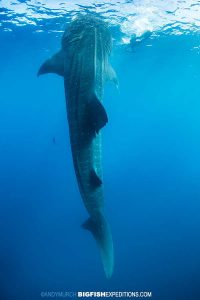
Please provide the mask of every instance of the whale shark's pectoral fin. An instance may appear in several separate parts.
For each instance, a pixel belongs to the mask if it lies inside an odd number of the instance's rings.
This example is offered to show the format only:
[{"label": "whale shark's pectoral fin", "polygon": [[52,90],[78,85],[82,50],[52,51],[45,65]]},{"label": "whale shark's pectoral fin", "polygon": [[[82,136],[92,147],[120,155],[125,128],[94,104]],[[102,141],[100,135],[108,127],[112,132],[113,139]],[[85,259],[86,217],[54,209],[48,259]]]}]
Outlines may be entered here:
[{"label": "whale shark's pectoral fin", "polygon": [[91,217],[85,222],[82,225],[83,228],[90,231],[95,239],[100,250],[101,256],[102,261],[105,273],[107,278],[110,278],[112,276],[114,264],[113,245],[112,237],[109,224],[108,223],[102,213],[98,213]]},{"label": "whale shark's pectoral fin", "polygon": [[106,70],[106,80],[108,81],[112,81],[115,85],[118,89],[119,87],[119,82],[115,71],[111,65],[109,63]]},{"label": "whale shark's pectoral fin", "polygon": [[49,59],[44,62],[41,66],[39,70],[37,76],[49,73],[53,73],[57,74],[61,76],[64,76],[64,54],[62,50],[61,50]]},{"label": "whale shark's pectoral fin", "polygon": [[105,109],[98,98],[97,99],[96,93],[93,98],[88,104],[87,110],[88,114],[88,119],[90,128],[94,130],[95,133],[99,133],[99,130],[103,127],[105,126],[108,121],[107,113],[106,113]]}]

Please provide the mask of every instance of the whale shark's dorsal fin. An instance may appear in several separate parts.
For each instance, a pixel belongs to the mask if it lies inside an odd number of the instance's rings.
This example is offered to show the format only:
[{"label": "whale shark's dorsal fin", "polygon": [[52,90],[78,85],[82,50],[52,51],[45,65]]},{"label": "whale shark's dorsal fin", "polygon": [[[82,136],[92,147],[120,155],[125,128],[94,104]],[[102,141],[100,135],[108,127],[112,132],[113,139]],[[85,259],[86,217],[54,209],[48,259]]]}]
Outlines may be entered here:
[{"label": "whale shark's dorsal fin", "polygon": [[100,101],[97,97],[95,93],[91,100],[88,104],[87,111],[88,115],[88,119],[90,128],[94,130],[95,133],[99,133],[99,130],[103,127],[105,126],[108,121],[107,113],[106,113],[105,109]]},{"label": "whale shark's dorsal fin", "polygon": [[39,70],[37,76],[49,73],[53,73],[57,74],[61,76],[64,76],[64,54],[62,50],[59,51],[59,52],[54,55],[49,59],[44,62],[41,66]]},{"label": "whale shark's dorsal fin", "polygon": [[90,181],[93,188],[96,188],[102,185],[102,181],[98,175],[97,174],[95,170],[94,169],[93,167],[90,173]]}]

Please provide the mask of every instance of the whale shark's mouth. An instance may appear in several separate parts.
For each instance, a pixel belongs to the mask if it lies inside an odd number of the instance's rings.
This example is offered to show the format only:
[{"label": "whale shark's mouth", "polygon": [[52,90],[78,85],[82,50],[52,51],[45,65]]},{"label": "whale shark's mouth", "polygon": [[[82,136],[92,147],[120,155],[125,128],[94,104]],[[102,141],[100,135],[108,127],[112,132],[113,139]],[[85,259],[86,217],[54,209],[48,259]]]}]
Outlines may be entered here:
[{"label": "whale shark's mouth", "polygon": [[184,1],[174,0],[163,1],[157,0],[112,0],[108,1],[96,0],[71,0],[67,2],[55,0],[42,0],[38,1],[32,0],[2,0],[0,10],[0,30],[9,31],[15,30],[16,26],[32,26],[33,32],[42,32],[47,29],[50,32],[64,32],[66,21],[70,21],[77,12],[87,12],[100,13],[109,23],[111,27],[117,26],[123,35],[122,42],[127,43],[133,35],[137,38],[148,32],[156,34],[163,32],[169,34],[181,34],[189,32],[196,32],[200,30],[200,21],[199,16],[200,6],[200,2],[196,0],[182,0]]}]

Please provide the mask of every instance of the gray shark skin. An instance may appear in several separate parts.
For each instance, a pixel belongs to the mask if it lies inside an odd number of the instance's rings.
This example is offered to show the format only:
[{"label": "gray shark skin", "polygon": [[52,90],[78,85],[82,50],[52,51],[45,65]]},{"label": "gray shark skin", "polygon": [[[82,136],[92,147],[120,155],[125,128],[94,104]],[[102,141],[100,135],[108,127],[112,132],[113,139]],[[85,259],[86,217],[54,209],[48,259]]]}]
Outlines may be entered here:
[{"label": "gray shark skin", "polygon": [[43,64],[38,71],[38,75],[49,73],[55,73],[64,77],[65,94],[71,146],[74,168],[81,196],[85,206],[89,214],[89,219],[81,226],[91,232],[100,250],[104,270],[107,278],[110,278],[113,272],[114,259],[113,256],[113,246],[112,237],[109,225],[104,216],[103,210],[104,206],[102,163],[101,146],[102,148],[101,134],[100,130],[109,121],[105,110],[102,103],[105,80],[113,80],[117,85],[117,80],[116,75],[109,62],[109,58],[112,46],[112,39],[108,28],[105,22],[99,18],[89,15],[80,15],[72,22],[63,35],[61,50]]}]

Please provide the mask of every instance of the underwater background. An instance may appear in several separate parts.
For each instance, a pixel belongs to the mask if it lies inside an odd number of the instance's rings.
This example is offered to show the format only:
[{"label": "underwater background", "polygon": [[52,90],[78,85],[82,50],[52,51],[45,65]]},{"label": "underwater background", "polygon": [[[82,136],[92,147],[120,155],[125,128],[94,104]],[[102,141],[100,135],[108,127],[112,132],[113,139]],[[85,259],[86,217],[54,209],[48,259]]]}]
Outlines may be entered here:
[{"label": "underwater background", "polygon": [[[43,1],[15,1],[1,0],[0,5],[0,300],[41,300],[41,291],[152,291],[153,299],[166,300],[200,300],[200,110],[200,2],[195,0],[175,1],[144,0],[138,1]],[[37,79],[37,72],[42,62],[59,49],[63,32],[77,12],[89,12],[102,15],[108,23],[113,37],[113,49],[111,60],[119,78],[119,91],[111,84],[106,84],[104,102],[109,118],[109,123],[103,130],[103,160],[106,215],[112,230],[115,253],[115,267],[112,279],[106,280],[96,245],[90,234],[81,228],[81,224],[88,218],[78,190],[72,162],[66,113],[63,78],[50,74]]]}]

